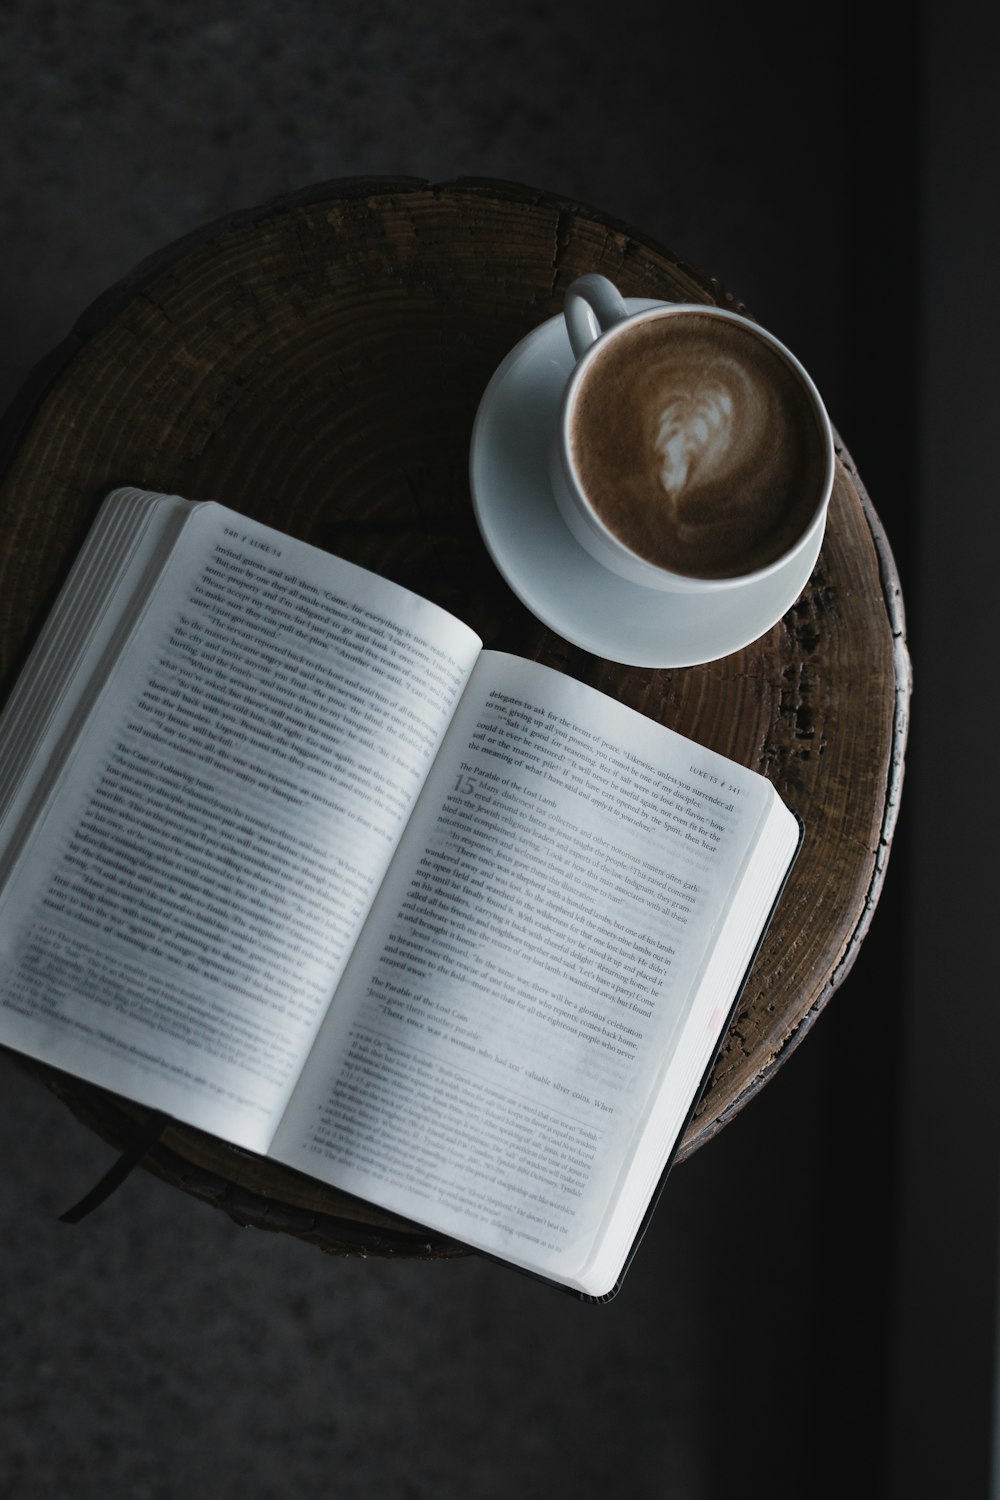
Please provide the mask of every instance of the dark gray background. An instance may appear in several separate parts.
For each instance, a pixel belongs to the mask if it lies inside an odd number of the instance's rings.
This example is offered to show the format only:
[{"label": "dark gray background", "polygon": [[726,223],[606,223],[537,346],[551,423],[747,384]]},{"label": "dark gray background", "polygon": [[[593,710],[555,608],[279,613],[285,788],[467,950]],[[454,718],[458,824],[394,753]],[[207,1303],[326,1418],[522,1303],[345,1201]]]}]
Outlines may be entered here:
[{"label": "dark gray background", "polygon": [[[783,9],[722,3],[696,10],[635,0],[559,8],[528,0],[493,4],[110,0],[7,3],[0,26],[0,407],[89,302],[148,254],[209,220],[324,179],[368,174],[502,177],[579,198],[637,226],[716,275],[797,352],[814,375],[888,530],[902,576],[920,689],[902,823],[875,925],[843,989],[787,1067],[721,1137],[677,1170],[619,1299],[594,1310],[479,1259],[430,1265],[334,1260],[288,1239],[250,1232],[139,1172],[94,1217],[71,1229],[55,1220],[112,1159],[47,1093],[0,1059],[0,1488],[24,1500],[280,1496],[322,1490],[346,1500],[488,1500],[502,1496],[770,1497],[988,1494],[996,1256],[996,1114],[989,1071],[994,981],[980,934],[991,882],[969,882],[961,847],[990,849],[981,813],[956,836],[953,818],[992,777],[983,762],[989,615],[984,559],[996,555],[989,444],[997,300],[990,284],[997,214],[990,164],[998,123],[990,70],[997,43],[965,0],[941,15],[913,7],[896,26],[849,3]],[[934,776],[947,763],[958,777],[943,797]]]}]

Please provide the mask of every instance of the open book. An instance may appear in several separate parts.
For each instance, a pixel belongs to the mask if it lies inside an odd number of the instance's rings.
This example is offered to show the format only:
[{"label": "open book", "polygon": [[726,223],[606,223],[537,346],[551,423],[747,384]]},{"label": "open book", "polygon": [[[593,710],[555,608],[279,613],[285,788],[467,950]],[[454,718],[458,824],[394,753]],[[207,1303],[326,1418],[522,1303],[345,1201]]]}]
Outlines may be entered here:
[{"label": "open book", "polygon": [[0,720],[0,1043],[280,1162],[591,1299],[613,1294],[700,1089],[798,844],[799,824],[766,780],[556,671],[484,648],[464,623],[401,587],[217,505],[121,488],[107,498]]}]

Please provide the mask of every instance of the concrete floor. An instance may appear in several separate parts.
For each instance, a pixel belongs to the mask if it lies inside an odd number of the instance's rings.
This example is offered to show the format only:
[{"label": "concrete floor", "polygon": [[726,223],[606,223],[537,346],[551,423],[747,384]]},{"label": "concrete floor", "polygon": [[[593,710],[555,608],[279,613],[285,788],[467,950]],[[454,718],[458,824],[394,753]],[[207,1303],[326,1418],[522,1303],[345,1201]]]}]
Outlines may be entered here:
[{"label": "concrete floor", "polygon": [[[321,1491],[345,1500],[446,1500],[623,1495],[691,1500],[869,1495],[880,1440],[890,1161],[875,1147],[892,1101],[880,1083],[891,1016],[867,1025],[872,1047],[858,1055],[859,1017],[875,1012],[898,947],[899,910],[891,879],[869,940],[843,991],[785,1070],[723,1135],[677,1171],[618,1300],[592,1309],[476,1258],[432,1265],[332,1259],[287,1238],[240,1230],[218,1213],[138,1172],[95,1216],[72,1229],[55,1221],[110,1163],[110,1152],[6,1058],[0,1058],[0,1492],[24,1500],[167,1500],[200,1496],[252,1500]],[[792,31],[748,7],[720,4],[695,12],[629,0],[609,13],[587,3],[570,12],[529,0],[480,5],[234,0],[97,0],[7,4],[0,25],[0,407],[89,302],[148,253],[221,214],[324,179],[350,175],[495,176],[560,191],[629,221],[722,278],[810,367],[891,531],[901,489],[873,441],[858,326],[867,250],[858,221],[867,60],[844,49],[849,6],[832,4]],[[858,1203],[875,1194],[863,1228],[864,1266],[858,1270]],[[845,1121],[840,1102],[846,1089],[857,1105]]]}]

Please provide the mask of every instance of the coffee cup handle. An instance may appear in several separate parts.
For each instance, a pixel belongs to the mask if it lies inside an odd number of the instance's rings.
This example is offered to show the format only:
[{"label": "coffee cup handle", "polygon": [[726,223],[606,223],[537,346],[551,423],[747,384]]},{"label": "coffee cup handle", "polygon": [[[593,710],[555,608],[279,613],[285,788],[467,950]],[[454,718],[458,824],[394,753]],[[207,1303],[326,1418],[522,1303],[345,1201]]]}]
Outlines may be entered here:
[{"label": "coffee cup handle", "polygon": [[578,361],[594,341],[605,331],[629,315],[623,299],[611,280],[597,273],[588,273],[574,280],[567,289],[564,306],[564,313],[569,340],[575,357]]}]

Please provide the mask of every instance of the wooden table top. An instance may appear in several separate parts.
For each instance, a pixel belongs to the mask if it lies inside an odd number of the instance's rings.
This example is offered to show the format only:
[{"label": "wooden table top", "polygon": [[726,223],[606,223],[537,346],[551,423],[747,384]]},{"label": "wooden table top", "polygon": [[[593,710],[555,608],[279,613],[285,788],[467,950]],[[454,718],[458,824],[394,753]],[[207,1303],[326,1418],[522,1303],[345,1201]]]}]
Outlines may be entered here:
[{"label": "wooden table top", "polygon": [[[552,665],[768,776],[805,825],[803,848],[679,1157],[702,1146],[742,1109],[798,1046],[853,965],[880,894],[900,800],[911,676],[899,582],[884,530],[841,441],[825,543],[807,588],[781,621],[755,644],[706,666],[668,671],[613,665],[569,644],[545,628],[519,603],[490,560],[473,518],[468,481],[469,436],[480,397],[499,362],[533,327],[558,313],[569,281],[588,270],[604,272],[626,296],[694,301],[748,311],[714,279],[636,231],[580,204],[511,184],[471,179],[436,186],[413,178],[331,182],[209,226],[149,260],[84,314],[68,339],[40,366],[0,426],[0,677],[6,693],[106,492],[120,483],[222,502],[409,586],[465,619],[490,646]],[[171,1125],[144,1157],[148,1168],[247,1223],[286,1230],[334,1251],[418,1255],[459,1253],[453,1247],[337,1192],[188,1128]],[[42,1077],[88,1125],[126,1149],[150,1123],[145,1110],[43,1068]]]}]

